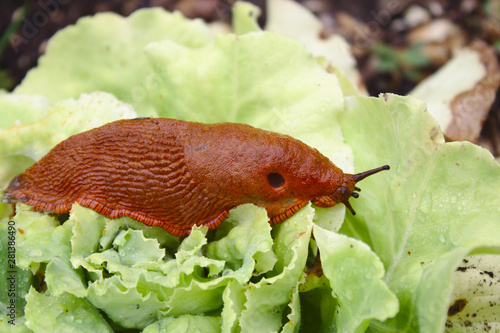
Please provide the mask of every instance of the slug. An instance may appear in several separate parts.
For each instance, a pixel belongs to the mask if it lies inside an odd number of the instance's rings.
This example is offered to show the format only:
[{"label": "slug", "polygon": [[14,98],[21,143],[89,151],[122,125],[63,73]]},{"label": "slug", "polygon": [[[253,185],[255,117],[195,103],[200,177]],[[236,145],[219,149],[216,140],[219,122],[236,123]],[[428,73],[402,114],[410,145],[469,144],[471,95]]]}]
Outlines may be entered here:
[{"label": "slug", "polygon": [[60,214],[69,212],[74,202],[90,208],[110,218],[128,216],[149,226],[159,226],[171,234],[180,237],[188,235],[193,225],[204,225],[213,230],[225,219],[232,208],[245,203],[251,203],[266,209],[272,225],[279,223],[291,216],[310,201],[317,206],[330,208],[341,201],[355,215],[348,201],[351,196],[357,199],[359,189],[354,185],[366,177],[390,167],[384,166],[354,175],[344,173],[317,150],[292,137],[236,123],[207,124],[160,118],[140,118],[113,122],[92,130],[75,135],[60,143],[40,160],[14,179],[6,190],[7,198],[10,202],[19,201],[33,206],[35,210]]}]

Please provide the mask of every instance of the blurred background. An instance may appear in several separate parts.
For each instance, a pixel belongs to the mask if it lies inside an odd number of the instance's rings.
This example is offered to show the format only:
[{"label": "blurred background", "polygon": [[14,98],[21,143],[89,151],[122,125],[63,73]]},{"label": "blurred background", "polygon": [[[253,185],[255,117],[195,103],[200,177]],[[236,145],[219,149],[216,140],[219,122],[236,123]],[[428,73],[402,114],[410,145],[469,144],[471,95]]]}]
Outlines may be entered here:
[{"label": "blurred background", "polygon": [[[500,0],[481,1],[477,0],[422,1],[398,0],[378,0],[374,1],[354,0],[347,1],[333,0],[296,0],[318,17],[324,27],[319,37],[325,39],[334,34],[342,35],[349,44],[368,94],[374,96],[384,92],[406,95],[420,82],[437,71],[451,59],[455,50],[467,46],[479,48],[484,57],[489,57],[487,66],[492,67],[495,77],[491,80],[498,81],[498,55],[500,51]],[[36,65],[38,59],[44,52],[49,38],[59,30],[76,22],[80,17],[106,11],[112,11],[125,16],[140,8],[159,6],[171,11],[179,10],[188,18],[200,18],[208,22],[231,22],[231,8],[235,0],[112,0],[108,1],[44,0],[1,0],[0,5],[0,89],[11,91],[23,78],[28,70]],[[482,127],[479,137],[470,140],[487,148],[496,156],[500,156],[500,104],[497,91],[498,86],[494,84],[492,89],[494,96],[486,107],[486,113],[479,115]],[[263,11],[258,23],[264,28],[266,21],[266,0],[250,0]]]}]

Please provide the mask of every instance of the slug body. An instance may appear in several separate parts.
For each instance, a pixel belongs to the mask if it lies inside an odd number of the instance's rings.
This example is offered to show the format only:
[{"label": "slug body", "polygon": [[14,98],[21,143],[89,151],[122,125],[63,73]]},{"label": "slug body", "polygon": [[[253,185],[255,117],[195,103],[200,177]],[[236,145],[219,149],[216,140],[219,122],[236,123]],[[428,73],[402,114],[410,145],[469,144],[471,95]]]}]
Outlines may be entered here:
[{"label": "slug body", "polygon": [[369,175],[388,168],[387,166],[356,175],[345,174],[320,152],[289,136],[275,133],[236,123],[203,124],[169,119],[152,118],[144,119],[120,120],[71,137],[57,145],[43,158],[12,181],[6,191],[8,197],[31,205],[37,210],[58,213],[69,212],[73,203],[88,207],[110,218],[128,216],[151,226],[159,226],[175,236],[186,236],[194,225],[205,225],[214,230],[224,219],[232,208],[245,203],[251,203],[266,208],[271,224],[280,223],[309,202],[322,207],[330,207],[341,201],[354,213],[347,200],[352,196],[357,197],[355,183]]}]

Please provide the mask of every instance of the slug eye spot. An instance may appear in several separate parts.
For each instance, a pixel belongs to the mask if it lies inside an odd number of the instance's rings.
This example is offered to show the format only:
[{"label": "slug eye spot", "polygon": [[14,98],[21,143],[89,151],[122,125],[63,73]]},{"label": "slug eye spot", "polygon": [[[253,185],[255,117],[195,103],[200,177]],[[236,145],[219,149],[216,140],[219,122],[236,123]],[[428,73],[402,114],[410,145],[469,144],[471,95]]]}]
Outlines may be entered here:
[{"label": "slug eye spot", "polygon": [[273,187],[279,187],[283,185],[284,183],[284,178],[278,173],[270,173],[268,176],[268,180],[270,185]]}]

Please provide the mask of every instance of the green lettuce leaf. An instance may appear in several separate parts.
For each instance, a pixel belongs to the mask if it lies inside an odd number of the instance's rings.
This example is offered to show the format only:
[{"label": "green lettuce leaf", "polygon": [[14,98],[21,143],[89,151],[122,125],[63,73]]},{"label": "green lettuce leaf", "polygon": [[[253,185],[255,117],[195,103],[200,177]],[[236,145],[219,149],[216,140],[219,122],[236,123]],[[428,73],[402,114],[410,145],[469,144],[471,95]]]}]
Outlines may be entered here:
[{"label": "green lettuce leaf", "polygon": [[21,125],[36,121],[42,120],[47,114],[49,106],[49,99],[43,96],[29,95],[0,94],[0,110],[4,110],[0,114],[0,131],[5,130],[14,125]]},{"label": "green lettuce leaf", "polygon": [[223,301],[224,305],[221,315],[221,332],[234,332],[241,329],[239,325],[239,318],[241,313],[244,308],[244,304],[246,300],[245,296],[245,292],[246,286],[243,285],[235,281],[230,281],[227,285],[222,296]]},{"label": "green lettuce leaf", "polygon": [[45,281],[49,292],[56,296],[59,296],[67,291],[77,296],[82,297],[86,295],[86,291],[83,281],[82,271],[73,269],[69,260],[71,251],[71,221],[67,221],[64,225],[59,225],[59,221],[55,217],[31,211],[29,207],[25,205],[17,205],[17,213],[13,219],[18,230],[16,238],[16,256],[17,264],[20,268],[27,269],[31,269],[34,273],[44,268]]},{"label": "green lettuce leaf", "polygon": [[321,255],[322,270],[331,285],[333,297],[338,298],[336,325],[338,331],[345,332],[364,332],[373,318],[377,319],[382,321],[397,314],[398,310],[398,299],[389,288],[382,279],[385,273],[383,265],[377,255],[364,243],[355,239],[323,229],[318,226],[314,226],[314,233]]},{"label": "green lettuce leaf", "polygon": [[98,332],[114,332],[109,325],[96,308],[92,307],[86,300],[70,294],[63,294],[59,296],[39,293],[31,288],[26,298],[27,302],[26,311],[26,325],[35,332],[83,332],[87,331]]},{"label": "green lettuce leaf", "polygon": [[[277,257],[272,250],[272,243],[267,215],[263,209],[250,205],[243,205],[233,210],[220,229],[228,232],[221,239],[211,242],[207,249],[203,250],[207,243],[205,235],[206,229],[196,229],[180,243],[174,258],[169,257],[162,248],[168,241],[160,243],[161,237],[146,237],[145,233],[149,228],[143,230],[125,229],[116,232],[111,245],[105,249],[100,247],[96,234],[100,233],[102,238],[107,236],[107,228],[117,220],[107,219],[88,209],[75,205],[67,223],[73,222],[71,243],[73,247],[71,261],[76,267],[81,266],[95,275],[87,290],[87,298],[91,304],[104,311],[115,323],[128,328],[145,328],[151,321],[164,316],[182,316],[186,314],[197,314],[222,308],[222,295],[227,284],[234,280],[243,286],[259,271],[266,272],[272,270]],[[160,233],[166,231],[156,230]]]},{"label": "green lettuce leaf", "polygon": [[78,268],[79,266],[83,266],[87,269],[91,267],[85,265],[85,259],[93,253],[101,250],[99,242],[103,234],[106,223],[106,218],[92,210],[86,209],[84,207],[75,204],[72,208],[70,219],[73,221],[74,225],[72,229],[71,246],[71,257],[70,259],[73,267]]},{"label": "green lettuce leaf", "polygon": [[[3,257],[0,263],[0,274],[1,278],[0,283],[0,331],[4,332],[11,331],[22,331],[24,317],[22,317],[26,303],[25,297],[34,281],[32,272],[28,269],[23,269],[16,265],[17,239],[17,234],[18,230],[15,221],[4,218],[0,220],[0,252]],[[13,327],[11,323],[15,324]]]},{"label": "green lettuce leaf", "polygon": [[29,329],[26,325],[26,319],[24,316],[20,317],[16,317],[15,322],[14,320],[14,325],[9,323],[10,319],[11,321],[12,319],[2,313],[0,315],[0,331],[2,332],[17,333],[32,333],[33,331]]},{"label": "green lettuce leaf", "polygon": [[384,164],[392,166],[390,171],[363,181],[361,198],[352,204],[358,215],[349,216],[340,231],[364,241],[380,256],[386,271],[384,280],[399,298],[400,310],[397,316],[384,322],[374,322],[371,327],[372,331],[406,331],[437,332],[443,329],[450,300],[453,274],[461,259],[474,250],[487,253],[500,248],[500,231],[498,218],[500,211],[500,167],[488,151],[466,142],[445,143],[441,130],[434,119],[426,111],[424,103],[420,100],[392,95],[384,95],[378,98],[351,97],[346,99],[346,112],[341,122],[346,140],[354,149],[356,160],[356,168],[361,170]]},{"label": "green lettuce leaf", "polygon": [[[267,272],[271,270],[278,259],[272,250],[273,240],[270,233],[271,228],[268,222],[267,212],[263,209],[256,209],[251,205],[243,205],[236,209],[230,218],[225,222],[220,231],[227,227],[234,226],[223,238],[211,242],[207,247],[207,257],[225,261],[225,268],[224,275],[229,275],[241,283],[245,283],[254,275],[259,275]],[[235,229],[236,225],[241,225]]]},{"label": "green lettuce leaf", "polygon": [[[139,10],[125,18],[113,13],[102,13],[80,19],[75,25],[61,30],[48,43],[46,52],[40,59],[37,67],[29,71],[25,79],[15,90],[15,94],[36,94],[48,97],[53,102],[69,98],[77,98],[80,94],[98,91],[110,92],[123,102],[130,103],[141,116],[152,116],[158,114],[151,106],[151,101],[148,95],[152,84],[147,60],[143,52],[144,46],[153,41],[168,39],[188,47],[198,47],[210,42],[213,37],[208,27],[200,20],[187,20],[179,12],[171,13],[161,8]],[[50,77],[50,84],[46,83]]]},{"label": "green lettuce leaf", "polygon": [[254,284],[250,283],[245,291],[246,302],[239,321],[241,327],[249,331],[263,330],[268,331],[277,331],[281,326],[283,321],[288,322],[294,327],[298,327],[299,322],[290,322],[288,316],[291,310],[288,306],[292,299],[297,301],[295,295],[298,285],[303,282],[304,275],[303,270],[308,256],[308,246],[312,228],[312,219],[314,211],[310,206],[306,206],[289,219],[273,229],[274,243],[274,251],[277,256],[278,260],[270,277],[265,278]]},{"label": "green lettuce leaf", "polygon": [[[206,122],[235,121],[248,123],[259,127],[281,132],[307,136],[335,129],[334,124],[328,124],[325,129],[324,119],[332,116],[343,107],[342,94],[335,76],[325,72],[303,46],[292,40],[267,32],[253,32],[236,37],[235,35],[218,35],[215,42],[199,48],[190,48],[168,40],[150,44],[144,49],[153,66],[158,89],[156,93],[162,98],[160,103],[156,106],[160,116],[180,118],[186,120]],[[275,89],[284,82],[288,82],[280,91]]]}]

